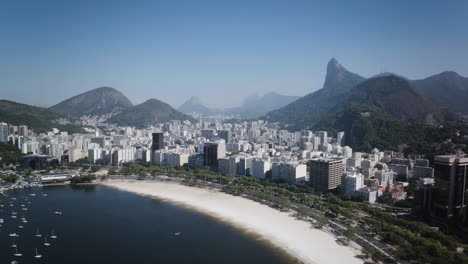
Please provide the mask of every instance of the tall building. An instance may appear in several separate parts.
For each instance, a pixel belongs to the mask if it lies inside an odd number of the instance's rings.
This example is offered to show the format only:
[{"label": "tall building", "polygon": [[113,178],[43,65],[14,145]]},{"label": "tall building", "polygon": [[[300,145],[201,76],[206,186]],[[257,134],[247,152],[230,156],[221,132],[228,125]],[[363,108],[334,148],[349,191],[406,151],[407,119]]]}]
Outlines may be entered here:
[{"label": "tall building", "polygon": [[225,140],[226,143],[229,143],[231,140],[231,132],[228,130],[219,130],[218,133],[218,137]]},{"label": "tall building", "polygon": [[347,174],[345,180],[344,185],[344,193],[349,196],[353,196],[355,194],[356,190],[361,189],[364,185],[364,177],[362,174],[353,172]]},{"label": "tall building", "polygon": [[154,152],[159,150],[164,149],[164,134],[162,133],[152,133],[152,137],[151,152],[150,158],[153,163],[155,162]]},{"label": "tall building", "polygon": [[437,219],[447,222],[453,219],[467,227],[468,224],[466,208],[468,188],[468,156],[446,155],[441,156],[436,156],[434,160],[434,186],[433,201],[432,216]]},{"label": "tall building", "polygon": [[204,165],[206,166],[217,167],[218,165],[218,159],[223,158],[226,156],[226,146],[224,140],[215,140],[217,141],[206,142],[204,145]]},{"label": "tall building", "polygon": [[271,169],[271,162],[258,159],[252,161],[252,166],[251,173],[253,177],[260,179],[265,179],[266,177],[265,173]]},{"label": "tall building", "polygon": [[202,130],[201,131],[201,136],[204,137],[209,140],[213,139],[215,134],[215,130],[211,129],[204,129]]},{"label": "tall building", "polygon": [[8,137],[9,133],[8,124],[4,123],[0,123],[0,142],[6,142],[8,141]]},{"label": "tall building", "polygon": [[29,132],[28,127],[24,125],[20,125],[18,129],[18,134],[19,136],[23,136],[27,137]]},{"label": "tall building", "polygon": [[344,169],[343,160],[340,158],[320,158],[308,161],[309,173],[309,177],[310,183],[313,188],[318,191],[326,191],[334,189],[339,186],[340,186]]},{"label": "tall building", "polygon": [[343,147],[345,143],[344,141],[345,137],[344,139],[345,132],[341,131],[342,132],[338,132],[337,137],[337,143],[338,145]]},{"label": "tall building", "polygon": [[316,131],[315,133],[320,139],[320,143],[322,146],[327,144],[328,140],[327,133],[327,131]]},{"label": "tall building", "polygon": [[164,149],[164,134],[162,133],[152,133],[152,142],[151,149],[153,152],[159,150]]}]

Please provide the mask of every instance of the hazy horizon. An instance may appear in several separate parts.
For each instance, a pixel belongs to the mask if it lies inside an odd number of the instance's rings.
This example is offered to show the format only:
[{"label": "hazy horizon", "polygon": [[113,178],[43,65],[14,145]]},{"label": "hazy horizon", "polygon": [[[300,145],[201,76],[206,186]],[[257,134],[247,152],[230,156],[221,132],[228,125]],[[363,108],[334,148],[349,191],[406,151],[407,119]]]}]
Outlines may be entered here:
[{"label": "hazy horizon", "polygon": [[127,96],[136,105],[152,97],[178,107],[192,96],[198,96],[207,106],[224,108],[238,106],[249,94],[275,92],[286,95],[303,96],[323,87],[327,62],[334,56],[346,69],[368,78],[381,72],[393,72],[412,79],[420,79],[445,71],[455,71],[464,76],[468,76],[468,36],[464,34],[468,21],[464,13],[468,8],[468,2],[453,0],[450,4],[433,1],[394,1],[386,3],[371,1],[348,2],[270,1],[239,1],[235,2],[207,1],[196,2],[184,1],[148,1],[138,2],[90,1],[68,2],[51,0],[47,1],[5,1],[0,10],[0,29],[3,33],[0,45],[2,99],[42,106],[51,106],[78,94],[103,86],[113,87]]}]

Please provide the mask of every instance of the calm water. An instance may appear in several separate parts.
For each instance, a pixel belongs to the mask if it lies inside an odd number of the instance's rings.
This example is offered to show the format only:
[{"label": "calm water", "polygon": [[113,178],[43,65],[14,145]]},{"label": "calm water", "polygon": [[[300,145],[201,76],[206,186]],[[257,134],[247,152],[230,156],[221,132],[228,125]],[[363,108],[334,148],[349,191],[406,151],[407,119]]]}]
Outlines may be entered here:
[{"label": "calm water", "polygon": [[[128,193],[101,186],[87,186],[77,188],[59,187],[36,188],[9,192],[9,197],[0,197],[0,203],[5,206],[0,208],[0,218],[4,219],[0,232],[0,263],[10,263],[13,259],[23,263],[71,264],[76,263],[197,263],[289,263],[293,262],[279,251],[233,228],[204,215],[157,200]],[[14,240],[22,257],[14,257],[13,239],[8,234],[17,232],[20,236]],[[43,258],[34,260],[36,246]],[[42,244],[46,235],[51,244],[48,248]],[[49,238],[52,228],[58,237],[54,240]],[[10,217],[13,210],[18,214],[17,220]],[[35,238],[37,227],[43,238]],[[22,214],[29,223],[21,223]],[[22,210],[21,203],[28,207],[28,211]],[[54,211],[61,211],[63,215],[55,215]],[[181,231],[179,237],[174,234]],[[34,192],[37,196],[30,196]],[[46,192],[47,196],[41,194]],[[18,228],[23,225],[23,229]]]}]

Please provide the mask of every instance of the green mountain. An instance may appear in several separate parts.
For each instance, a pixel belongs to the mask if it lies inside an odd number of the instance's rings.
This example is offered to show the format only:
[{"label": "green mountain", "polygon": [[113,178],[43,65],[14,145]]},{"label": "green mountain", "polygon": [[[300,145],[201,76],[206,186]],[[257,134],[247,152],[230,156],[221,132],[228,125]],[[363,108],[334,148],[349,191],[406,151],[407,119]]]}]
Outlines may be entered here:
[{"label": "green mountain", "polygon": [[345,98],[343,95],[358,84],[364,82],[365,78],[348,71],[333,58],[330,61],[327,66],[327,73],[323,88],[307,95],[279,109],[268,113],[262,118],[269,121],[280,122],[285,125],[291,130],[296,130],[310,126],[320,120],[332,109],[343,102]]},{"label": "green mountain", "polygon": [[42,132],[50,131],[54,128],[72,133],[79,132],[85,132],[80,126],[74,125],[63,125],[58,123],[58,119],[68,119],[67,115],[49,110],[48,109],[14,102],[6,100],[0,100],[0,122],[5,122],[12,125],[26,125],[37,133]]},{"label": "green mountain", "polygon": [[460,112],[464,114],[468,114],[468,79],[455,72],[448,71],[435,75],[431,76],[425,79],[410,81],[420,93],[424,95],[440,107],[446,109],[453,111]]},{"label": "green mountain", "polygon": [[443,119],[441,110],[434,104],[416,90],[407,80],[395,75],[388,75],[369,79],[353,88],[346,94],[345,104],[355,103],[360,104],[365,104],[376,107],[386,113],[401,121],[408,121],[421,124],[430,125],[435,125],[440,123]]},{"label": "green mountain", "polygon": [[114,116],[107,120],[110,123],[114,123],[118,125],[125,126],[133,126],[141,128],[158,123],[166,122],[172,120],[188,120],[192,122],[195,122],[194,118],[188,115],[182,113],[176,110],[166,103],[155,99],[149,99],[143,103],[135,106],[124,111]]},{"label": "green mountain", "polygon": [[447,138],[445,134],[435,126],[443,121],[442,113],[440,109],[414,89],[407,80],[392,75],[369,79],[358,85],[345,94],[342,103],[333,108],[318,122],[311,125],[313,130],[325,130],[334,133],[338,131],[345,131],[345,143],[358,151],[369,151],[374,147],[381,149],[397,149],[398,145],[404,144],[415,150],[421,151],[426,150],[430,142],[442,142]]},{"label": "green mountain", "polygon": [[49,108],[54,111],[78,116],[87,115],[97,115],[114,114],[120,112],[133,106],[130,100],[120,92],[111,87],[101,87],[75,96]]},{"label": "green mountain", "polygon": [[373,147],[383,150],[398,150],[398,145],[404,144],[408,146],[408,150],[418,153],[430,153],[432,149],[431,143],[438,142],[442,142],[449,137],[445,130],[436,127],[420,125],[414,123],[401,121],[388,114],[376,107],[364,104],[351,103],[351,104],[341,107],[313,126],[312,130],[323,130],[328,131],[334,134],[340,131],[345,131],[345,142],[356,151],[370,151]]}]

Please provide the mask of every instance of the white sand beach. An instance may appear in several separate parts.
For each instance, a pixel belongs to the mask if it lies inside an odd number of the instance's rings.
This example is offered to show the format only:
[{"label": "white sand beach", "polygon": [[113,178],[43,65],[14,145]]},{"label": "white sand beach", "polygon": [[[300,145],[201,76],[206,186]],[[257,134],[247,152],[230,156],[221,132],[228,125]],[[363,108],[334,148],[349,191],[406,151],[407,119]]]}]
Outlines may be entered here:
[{"label": "white sand beach", "polygon": [[154,197],[188,206],[196,210],[219,218],[233,225],[259,235],[305,263],[328,264],[347,263],[345,264],[364,263],[361,259],[357,258],[355,253],[351,248],[338,244],[335,237],[321,230],[313,228],[310,223],[296,219],[289,213],[279,211],[262,204],[240,197],[234,196],[217,191],[164,182],[127,180],[107,180],[102,184],[121,190]]}]

